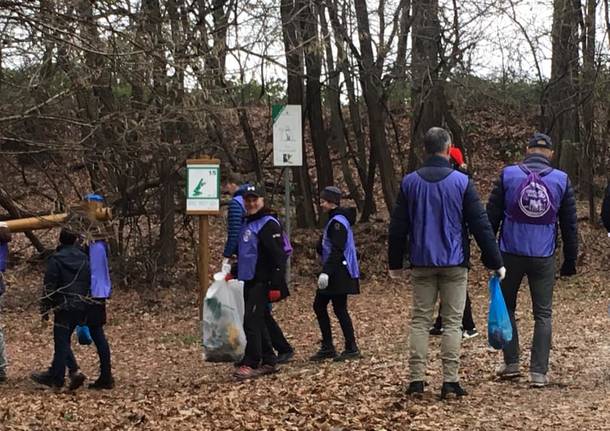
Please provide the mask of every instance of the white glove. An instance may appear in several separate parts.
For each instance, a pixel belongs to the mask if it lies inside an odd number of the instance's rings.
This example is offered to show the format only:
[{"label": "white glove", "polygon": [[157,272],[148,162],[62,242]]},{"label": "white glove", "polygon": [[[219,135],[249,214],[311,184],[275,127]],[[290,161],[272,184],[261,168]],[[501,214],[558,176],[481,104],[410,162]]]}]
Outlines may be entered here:
[{"label": "white glove", "polygon": [[228,258],[224,258],[222,262],[221,268],[221,272],[225,274],[227,274],[231,273],[231,266]]},{"label": "white glove", "polygon": [[404,278],[404,270],[402,269],[397,269],[393,270],[389,270],[389,274],[390,278],[395,280]]},{"label": "white glove", "polygon": [[324,273],[322,273],[319,275],[318,282],[318,289],[323,290],[327,288],[329,283],[329,278],[328,274]]},{"label": "white glove", "polygon": [[504,266],[494,271],[494,275],[498,276],[498,277],[500,281],[504,279],[506,275],[506,269]]}]

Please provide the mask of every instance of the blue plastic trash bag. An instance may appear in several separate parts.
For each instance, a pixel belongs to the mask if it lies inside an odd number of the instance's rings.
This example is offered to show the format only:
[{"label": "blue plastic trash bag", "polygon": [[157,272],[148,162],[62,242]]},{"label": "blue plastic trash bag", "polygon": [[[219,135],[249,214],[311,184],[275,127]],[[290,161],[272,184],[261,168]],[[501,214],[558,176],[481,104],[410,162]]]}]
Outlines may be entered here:
[{"label": "blue plastic trash bag", "polygon": [[76,332],[79,344],[84,345],[90,345],[93,341],[91,337],[89,328],[85,325],[77,325],[76,330]]},{"label": "blue plastic trash bag", "polygon": [[488,341],[490,346],[496,349],[502,349],[512,340],[512,326],[508,312],[500,286],[500,279],[496,276],[492,276],[489,282],[490,297],[488,319]]}]

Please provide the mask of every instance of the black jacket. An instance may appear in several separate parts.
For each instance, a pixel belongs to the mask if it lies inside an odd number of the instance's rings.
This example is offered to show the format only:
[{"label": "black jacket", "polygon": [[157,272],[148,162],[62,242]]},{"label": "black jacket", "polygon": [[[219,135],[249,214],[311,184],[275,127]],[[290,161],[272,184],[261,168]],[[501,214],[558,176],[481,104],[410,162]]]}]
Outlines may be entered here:
[{"label": "black jacket", "polygon": [[41,311],[44,314],[50,311],[84,311],[90,291],[90,285],[91,279],[89,261],[85,252],[77,246],[62,246],[58,247],[55,253],[49,257],[44,278],[43,292],[40,303]]},{"label": "black jacket", "polygon": [[[482,262],[488,269],[497,269],[503,266],[502,258],[488,219],[473,182],[470,178],[463,199],[463,223],[462,227],[464,254],[464,261],[460,266],[468,267],[470,255],[469,234],[472,233],[482,252]],[[390,270],[403,268],[403,259],[409,256],[408,246],[411,227],[408,218],[407,198],[400,191],[391,215],[388,243],[388,262]],[[448,160],[440,156],[431,156],[418,171],[419,175],[427,182],[437,182],[443,180],[453,171]]]},{"label": "black jacket", "polygon": [[609,233],[610,231],[610,182],[609,182],[605,192],[604,201],[603,199],[602,207],[601,216],[604,226]]},{"label": "black jacket", "polygon": [[[319,293],[324,295],[343,294],[359,294],[359,279],[353,279],[349,273],[347,266],[343,263],[345,259],[344,254],[348,237],[348,233],[344,226],[339,222],[333,220],[328,227],[328,237],[331,244],[331,250],[328,258],[321,271],[329,275],[329,284],[327,288],[323,290],[319,290]],[[329,214],[329,219],[337,215],[343,215],[349,222],[351,226],[356,222],[356,208],[339,208],[332,210]],[[322,238],[321,236],[316,248],[317,254],[322,255]]]},{"label": "black jacket", "polygon": [[[271,290],[280,290],[282,299],[289,295],[288,287],[286,281],[286,271],[287,255],[284,250],[284,246],[281,226],[277,223],[273,221],[268,221],[260,230],[258,236],[258,255],[254,278],[246,283],[246,287],[259,283],[267,284]],[[270,215],[277,219],[277,214],[267,208],[263,208],[258,212],[251,216],[246,216],[246,224],[259,219],[266,215]]]},{"label": "black jacket", "polygon": [[[571,183],[568,177],[566,190],[560,205],[558,213],[559,224],[563,243],[563,249],[565,261],[576,262],[578,251],[577,217],[576,208],[576,201]],[[494,235],[498,232],[504,219],[505,205],[504,187],[502,181],[502,175],[500,175],[490,195],[487,205],[487,213],[493,229]],[[549,168],[551,164],[550,160],[541,154],[529,154],[522,163],[533,172],[539,172]]]}]

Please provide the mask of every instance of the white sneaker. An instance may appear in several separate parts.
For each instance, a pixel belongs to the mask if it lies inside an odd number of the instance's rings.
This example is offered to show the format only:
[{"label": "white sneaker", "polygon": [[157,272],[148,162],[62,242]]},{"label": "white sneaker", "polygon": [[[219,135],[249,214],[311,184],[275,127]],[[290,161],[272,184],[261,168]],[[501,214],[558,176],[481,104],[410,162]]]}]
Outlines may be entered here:
[{"label": "white sneaker", "polygon": [[462,336],[463,339],[465,340],[469,339],[474,338],[480,335],[477,330],[478,329],[474,328],[470,330],[464,330]]}]

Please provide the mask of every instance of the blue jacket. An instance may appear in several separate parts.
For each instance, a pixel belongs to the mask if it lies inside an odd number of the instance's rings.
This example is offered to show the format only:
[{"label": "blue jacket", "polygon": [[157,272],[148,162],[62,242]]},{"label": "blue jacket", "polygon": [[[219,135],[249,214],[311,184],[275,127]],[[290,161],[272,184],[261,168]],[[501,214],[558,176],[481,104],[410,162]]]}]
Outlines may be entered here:
[{"label": "blue jacket", "polygon": [[[495,235],[500,229],[510,229],[505,236],[501,235],[502,250],[507,253],[531,257],[548,257],[554,253],[557,231],[556,226],[521,224],[508,219],[506,214],[507,208],[507,195],[513,193],[513,188],[518,186],[518,181],[511,181],[511,190],[507,190],[508,185],[504,183],[505,170],[513,168],[507,167],[502,173],[497,181],[487,204],[487,212]],[[573,190],[568,177],[564,173],[561,177],[565,183],[557,186],[563,194],[559,197],[560,201],[557,215],[562,236],[565,260],[575,262],[577,257],[578,247],[576,205]],[[541,154],[531,154],[524,159],[523,163],[531,172],[539,172],[547,170],[552,166],[550,160]],[[554,184],[549,184],[549,187],[554,187]]]},{"label": "blue jacket", "polygon": [[473,183],[466,175],[451,168],[448,160],[439,156],[432,156],[424,163],[423,167],[403,179],[400,192],[391,215],[388,243],[388,261],[390,269],[402,269],[405,256],[409,258],[411,265],[418,267],[436,267],[469,266],[469,232],[473,234],[482,252],[483,263],[490,269],[499,269],[503,264],[502,259],[486,214]]},{"label": "blue jacket", "polygon": [[609,182],[605,192],[605,196],[602,204],[602,208],[601,215],[604,226],[609,233],[610,231],[610,182]]},{"label": "blue jacket", "polygon": [[238,245],[240,232],[244,224],[246,214],[245,209],[242,204],[243,198],[243,194],[249,184],[244,184],[235,192],[229,204],[227,220],[227,237],[223,253],[224,257],[228,258],[237,254]]}]

